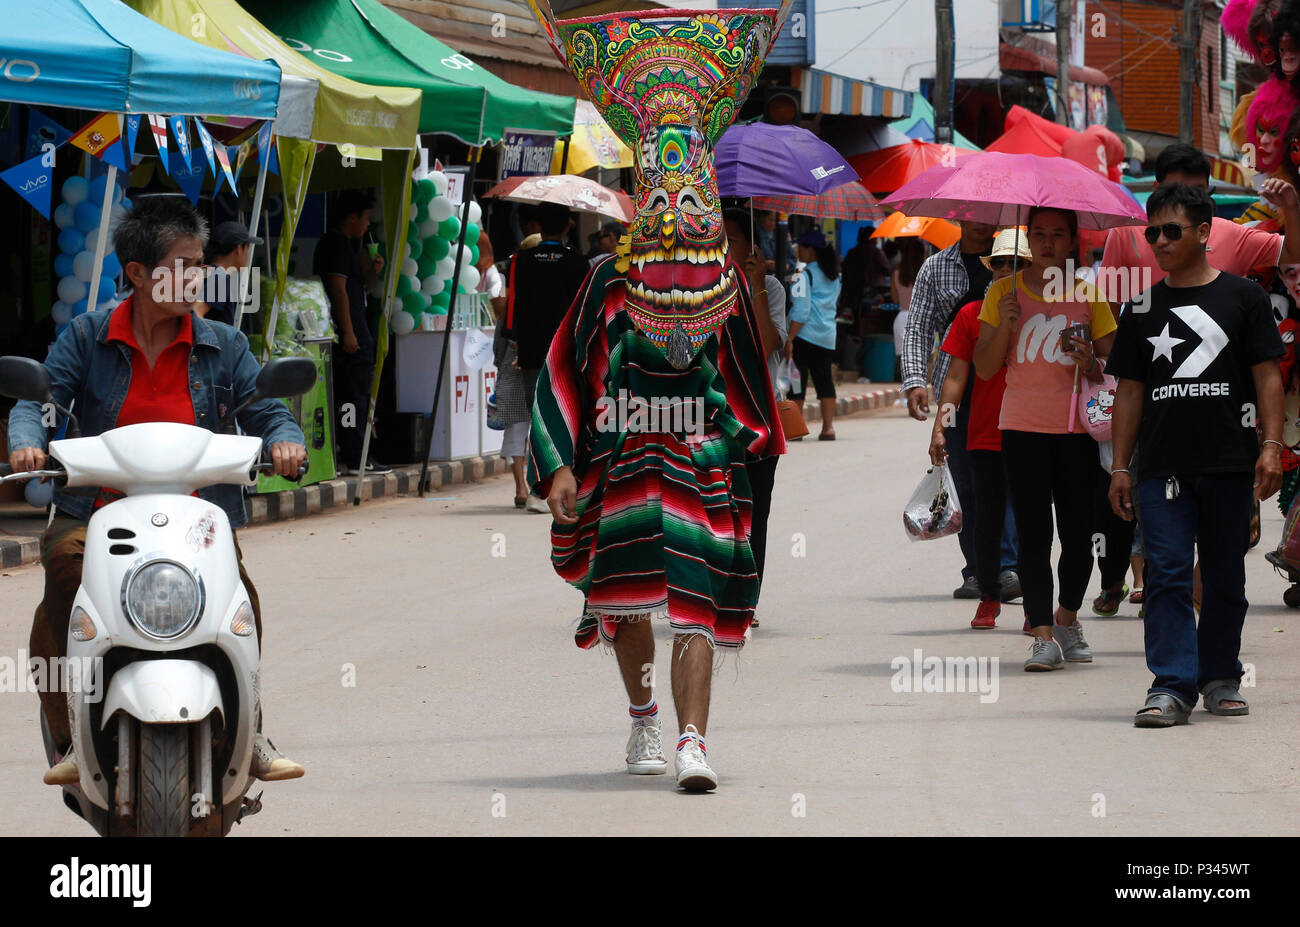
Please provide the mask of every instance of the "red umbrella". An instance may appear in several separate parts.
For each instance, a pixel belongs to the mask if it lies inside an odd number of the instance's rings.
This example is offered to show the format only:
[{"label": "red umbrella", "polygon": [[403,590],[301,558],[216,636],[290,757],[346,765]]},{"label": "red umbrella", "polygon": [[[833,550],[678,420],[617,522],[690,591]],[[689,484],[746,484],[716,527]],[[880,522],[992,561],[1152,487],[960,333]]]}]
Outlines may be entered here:
[{"label": "red umbrella", "polygon": [[815,196],[776,196],[756,197],[752,200],[754,207],[792,215],[799,215],[822,219],[832,219],[879,222],[885,218],[885,214],[872,194],[859,182],[850,182]]},{"label": "red umbrella", "polygon": [[629,196],[625,192],[612,190],[585,177],[566,174],[535,177],[513,177],[496,185],[484,195],[514,202],[537,204],[547,203],[561,205],[572,210],[590,212],[608,216],[625,223],[632,222],[635,211]]},{"label": "red umbrella", "polygon": [[1063,145],[1043,131],[1038,125],[1026,119],[1016,123],[986,147],[986,151],[1013,154],[1030,154],[1046,157],[1062,156]]},{"label": "red umbrella", "polygon": [[973,154],[971,150],[957,147],[912,140],[908,143],[857,155],[850,158],[849,163],[858,173],[862,183],[868,190],[876,192],[892,192],[932,167],[941,166],[952,166],[957,158]]}]

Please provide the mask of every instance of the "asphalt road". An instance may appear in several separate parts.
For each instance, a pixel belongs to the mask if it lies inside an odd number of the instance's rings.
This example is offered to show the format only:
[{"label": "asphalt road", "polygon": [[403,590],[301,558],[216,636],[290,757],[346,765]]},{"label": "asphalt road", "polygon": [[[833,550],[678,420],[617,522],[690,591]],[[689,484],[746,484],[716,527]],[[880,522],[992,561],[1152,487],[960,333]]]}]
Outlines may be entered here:
[{"label": "asphalt road", "polygon": [[[837,443],[797,443],[778,469],[760,628],[739,657],[728,656],[715,677],[708,747],[721,786],[713,795],[677,795],[669,777],[631,777],[623,769],[628,716],[612,655],[577,650],[571,637],[581,600],[548,565],[548,518],[515,511],[509,478],[245,531],[241,539],[267,615],[263,684],[268,733],[309,771],[305,779],[266,786],[263,812],[234,830],[254,835],[587,834],[898,834],[1263,835],[1300,833],[1299,744],[1300,614],[1281,605],[1283,583],[1261,557],[1281,532],[1277,506],[1265,506],[1264,541],[1247,565],[1251,601],[1241,657],[1257,669],[1249,718],[1215,718],[1198,709],[1190,726],[1161,731],[1135,730],[1130,721],[1149,683],[1135,607],[1125,605],[1116,619],[1084,618],[1097,662],[1044,675],[1020,671],[1028,649],[1018,605],[1007,606],[995,632],[969,631],[974,603],[953,601],[960,560],[955,539],[909,544],[901,528],[900,509],[923,471],[927,428],[894,411],[839,422]],[[43,767],[34,694],[0,694],[0,835],[91,833],[40,780]],[[999,659],[996,692],[903,692],[894,658],[910,659],[924,657]],[[18,658],[42,577],[34,566],[1,577],[0,654]],[[658,648],[665,741],[673,741],[668,648]]]}]

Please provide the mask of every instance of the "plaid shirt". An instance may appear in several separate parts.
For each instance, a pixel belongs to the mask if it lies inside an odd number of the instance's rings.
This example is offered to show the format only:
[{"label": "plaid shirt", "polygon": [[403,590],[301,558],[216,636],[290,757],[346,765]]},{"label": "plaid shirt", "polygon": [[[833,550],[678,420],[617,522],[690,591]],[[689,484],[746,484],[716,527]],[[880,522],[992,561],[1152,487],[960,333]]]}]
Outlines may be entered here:
[{"label": "plaid shirt", "polygon": [[[929,360],[936,346],[946,334],[946,330],[970,284],[958,243],[926,259],[919,270],[913,288],[905,330],[901,360],[904,391],[917,387],[925,387]],[[940,394],[952,358],[939,350],[931,377],[936,397]]]}]

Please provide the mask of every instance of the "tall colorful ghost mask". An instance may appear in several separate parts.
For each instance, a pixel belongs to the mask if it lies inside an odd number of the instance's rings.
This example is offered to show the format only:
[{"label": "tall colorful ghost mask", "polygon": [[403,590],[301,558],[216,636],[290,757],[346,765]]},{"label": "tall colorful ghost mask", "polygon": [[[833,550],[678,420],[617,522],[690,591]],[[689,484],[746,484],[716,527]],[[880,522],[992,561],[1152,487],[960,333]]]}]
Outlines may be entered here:
[{"label": "tall colorful ghost mask", "polygon": [[738,271],[728,260],[713,145],[731,123],[754,84],[788,8],[696,11],[668,9],[558,21],[533,2],[551,45],[611,128],[635,152],[636,214],[630,229],[630,259],[626,275],[626,310],[635,325],[664,352],[672,366],[682,370],[733,310],[739,297]]}]

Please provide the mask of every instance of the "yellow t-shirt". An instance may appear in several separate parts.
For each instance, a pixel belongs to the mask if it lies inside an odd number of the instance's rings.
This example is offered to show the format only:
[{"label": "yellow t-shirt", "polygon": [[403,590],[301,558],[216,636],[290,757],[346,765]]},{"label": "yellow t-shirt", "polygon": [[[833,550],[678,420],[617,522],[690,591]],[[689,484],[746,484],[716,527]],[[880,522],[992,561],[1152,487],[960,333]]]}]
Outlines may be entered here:
[{"label": "yellow t-shirt", "polygon": [[[1070,290],[1057,293],[1048,288],[1040,298],[1024,287],[1022,273],[1017,275],[1016,295],[1022,309],[1017,329],[1013,332],[1006,360],[1007,376],[999,425],[999,429],[1056,434],[1070,432],[1070,402],[1074,384],[1074,361],[1060,349],[1060,334],[1069,324],[1088,323],[1094,342],[1118,328],[1108,303],[1100,299],[1090,285],[1082,281],[1071,281]],[[1001,325],[998,301],[1012,289],[1012,277],[992,283],[986,294],[979,318],[994,327]]]}]

